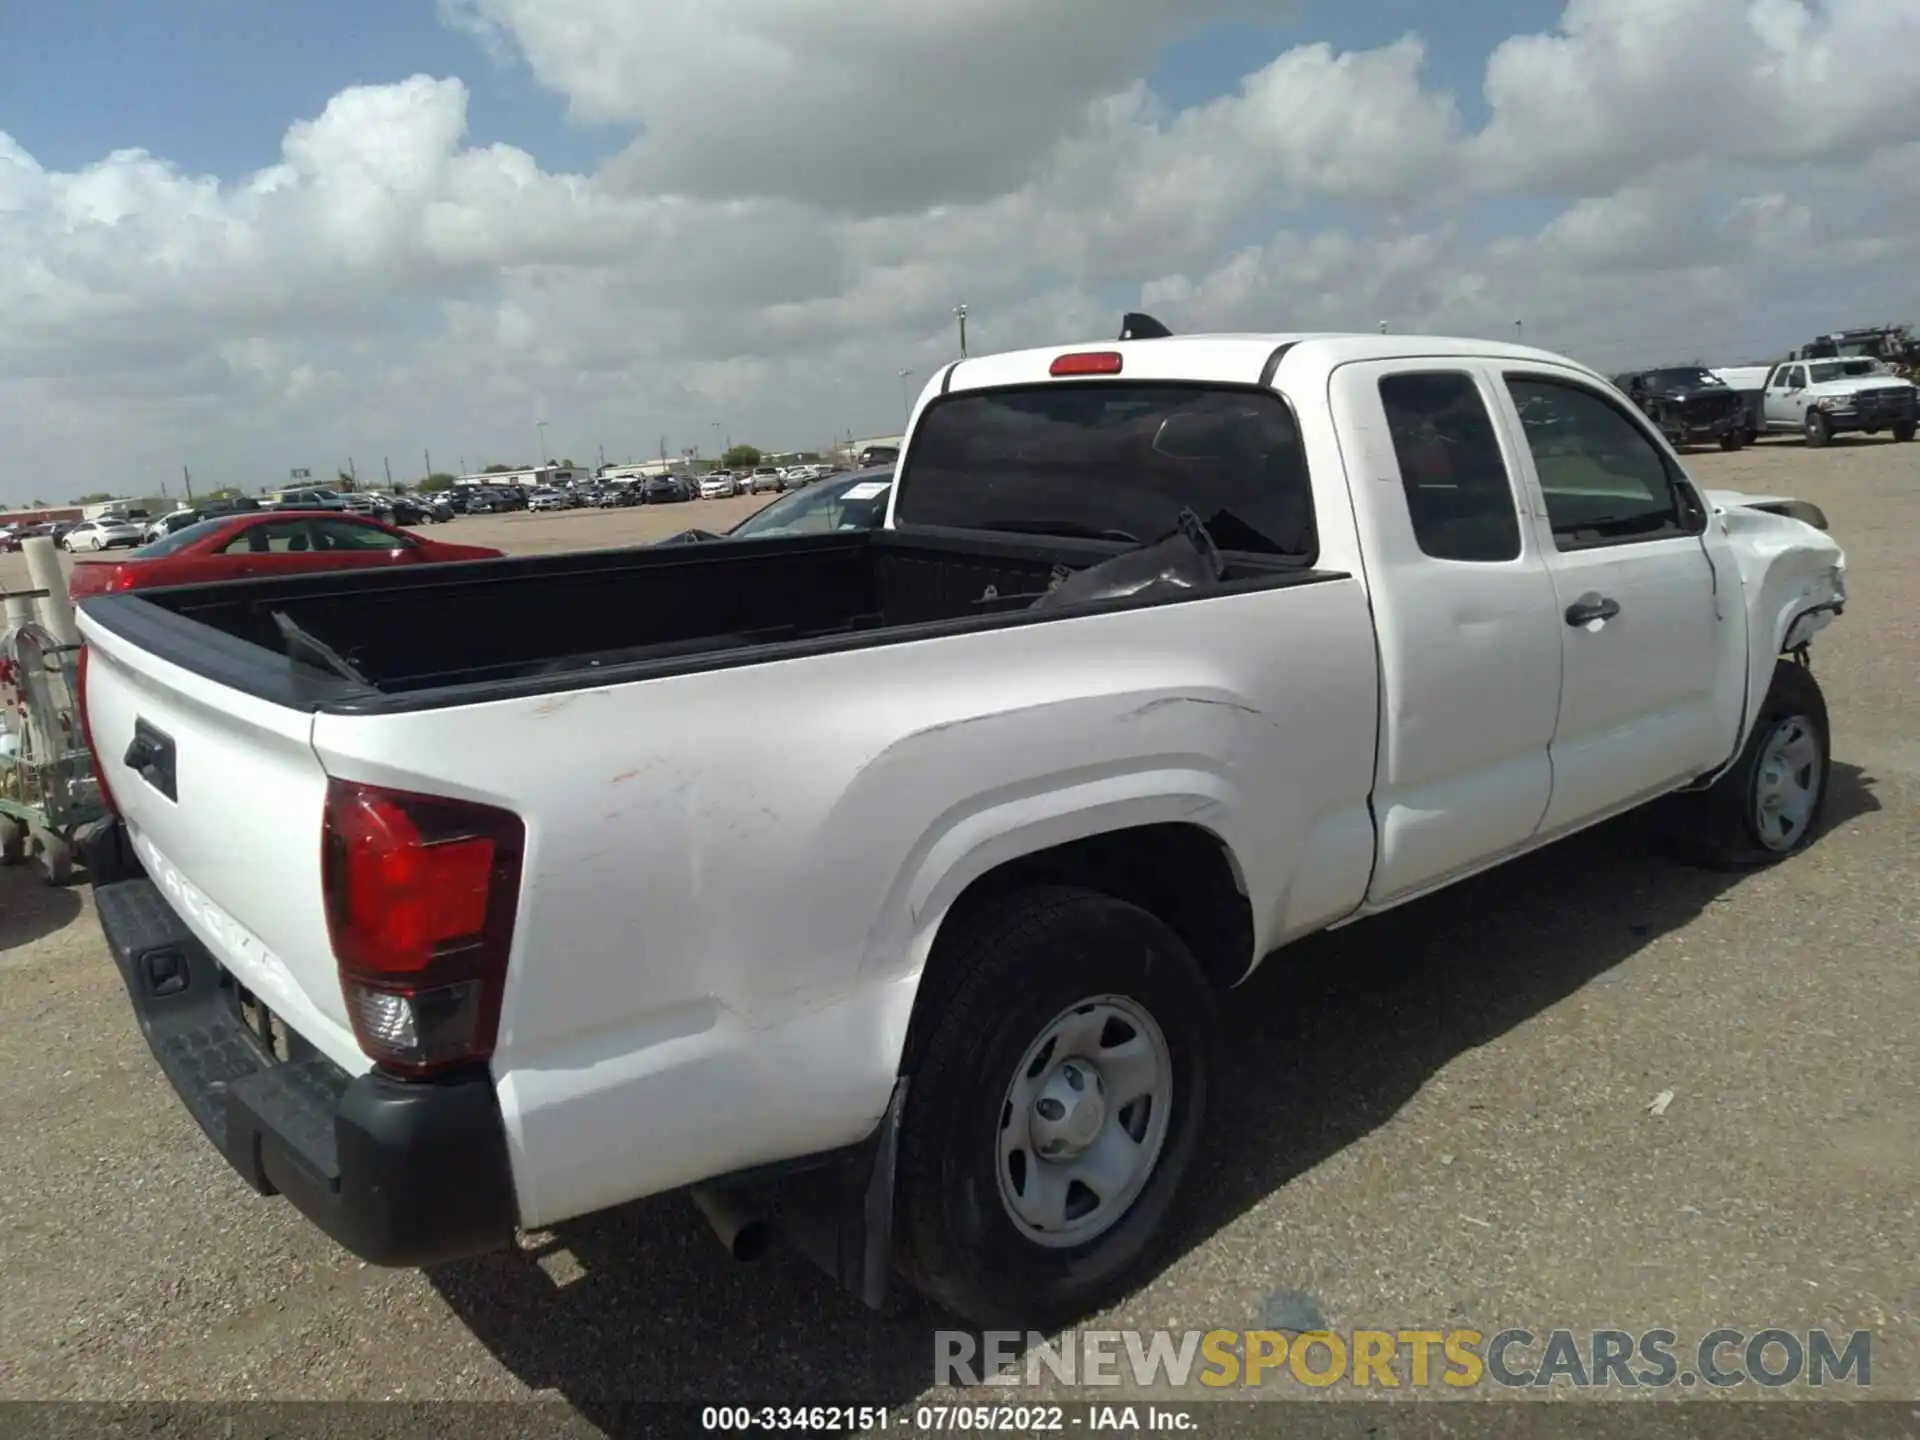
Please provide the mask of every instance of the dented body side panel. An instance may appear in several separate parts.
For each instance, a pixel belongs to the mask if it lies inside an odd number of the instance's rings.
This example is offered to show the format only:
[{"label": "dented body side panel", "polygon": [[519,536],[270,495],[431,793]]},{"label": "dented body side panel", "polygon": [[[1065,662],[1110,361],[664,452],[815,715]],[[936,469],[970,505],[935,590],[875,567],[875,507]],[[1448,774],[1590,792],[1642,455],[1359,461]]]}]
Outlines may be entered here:
[{"label": "dented body side panel", "polygon": [[1844,551],[1830,535],[1792,514],[1802,503],[1780,497],[1753,496],[1729,490],[1704,491],[1737,570],[1747,621],[1748,640],[1745,721],[1732,753],[1737,756],[1769,687],[1776,662],[1781,655],[1808,642],[1838,615],[1846,603]]},{"label": "dented body side panel", "polygon": [[1257,954],[1350,913],[1362,900],[1373,850],[1368,810],[1378,681],[1367,602],[1356,581],[1339,580],[1061,620],[1012,635],[996,631],[412,716],[317,716],[313,743],[328,774],[509,806],[527,818],[525,879],[494,1068],[525,1224],[541,1225],[722,1173],[854,1143],[880,1119],[896,1077],[917,980],[942,917],[967,884],[1006,859],[1085,836],[1149,823],[1194,823],[1221,838],[1253,907]]}]

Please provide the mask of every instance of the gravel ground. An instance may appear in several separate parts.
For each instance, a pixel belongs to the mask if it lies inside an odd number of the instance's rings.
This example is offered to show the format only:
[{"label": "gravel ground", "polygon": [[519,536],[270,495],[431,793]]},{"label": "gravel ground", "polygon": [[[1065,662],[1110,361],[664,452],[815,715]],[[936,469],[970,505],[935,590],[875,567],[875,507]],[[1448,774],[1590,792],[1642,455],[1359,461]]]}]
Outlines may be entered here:
[{"label": "gravel ground", "polygon": [[[1275,1289],[1306,1291],[1336,1328],[1672,1328],[1688,1343],[1716,1327],[1872,1330],[1875,1396],[1920,1397],[1920,1070],[1914,1048],[1920,945],[1920,746],[1910,708],[1920,664],[1920,447],[1860,440],[1815,453],[1788,442],[1689,458],[1704,484],[1803,496],[1824,506],[1850,553],[1852,609],[1815,650],[1834,715],[1837,757],[1828,831],[1803,858],[1743,879],[1684,870],[1648,853],[1633,823],[1609,826],[1386,917],[1308,942],[1256,977],[1228,1010],[1229,1064],[1192,1221],[1166,1270],[1099,1327],[1254,1327]],[[534,1399],[565,1402],[589,1425],[612,1424],[620,1400],[822,1399],[899,1406],[930,1390],[936,1313],[906,1296],[873,1317],[788,1254],[734,1267],[683,1200],[644,1202],[525,1240],[518,1251],[425,1274],[368,1269],[336,1249],[281,1202],[254,1198],[215,1156],[161,1078],[137,1032],[83,891],[55,892],[20,870],[0,875],[0,1399]],[[747,512],[743,500],[616,513],[468,518],[433,532],[528,551],[627,541]]]}]

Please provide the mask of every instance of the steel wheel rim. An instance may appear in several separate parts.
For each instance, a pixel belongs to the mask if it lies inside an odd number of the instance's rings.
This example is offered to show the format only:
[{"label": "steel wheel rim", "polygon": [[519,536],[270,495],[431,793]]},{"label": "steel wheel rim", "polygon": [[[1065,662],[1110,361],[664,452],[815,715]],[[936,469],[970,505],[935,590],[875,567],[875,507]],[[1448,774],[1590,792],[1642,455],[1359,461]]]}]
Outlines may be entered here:
[{"label": "steel wheel rim", "polygon": [[1761,843],[1776,854],[1790,850],[1804,839],[1819,798],[1823,778],[1822,749],[1818,734],[1807,716],[1792,715],[1777,722],[1762,745],[1755,775],[1752,808],[1754,829]]},{"label": "steel wheel rim", "polygon": [[1070,1005],[1045,1026],[1021,1058],[1003,1098],[995,1144],[996,1175],[1004,1212],[1026,1239],[1047,1248],[1077,1247],[1103,1235],[1122,1219],[1151,1179],[1165,1144],[1173,1106],[1172,1054],[1160,1026],[1141,1004],[1121,995],[1100,995]]}]

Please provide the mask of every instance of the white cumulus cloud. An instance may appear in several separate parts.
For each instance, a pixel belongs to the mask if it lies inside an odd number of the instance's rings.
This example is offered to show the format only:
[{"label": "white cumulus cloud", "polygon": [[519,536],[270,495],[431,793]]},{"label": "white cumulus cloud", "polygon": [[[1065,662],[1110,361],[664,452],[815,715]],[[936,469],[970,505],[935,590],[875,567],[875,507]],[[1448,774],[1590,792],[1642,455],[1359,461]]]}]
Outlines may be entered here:
[{"label": "white cumulus cloud", "polygon": [[[442,0],[447,19],[488,41],[473,63],[517,66],[586,120],[629,127],[631,142],[594,173],[565,174],[526,149],[469,139],[470,92],[459,77],[418,75],[346,88],[314,116],[287,116],[278,162],[250,175],[209,177],[137,148],[59,171],[0,131],[0,417],[10,441],[0,494],[150,486],[188,461],[201,478],[265,484],[293,465],[443,464],[529,456],[537,418],[559,454],[643,454],[725,435],[794,447],[898,426],[902,367],[923,382],[954,350],[953,304],[966,301],[976,349],[1080,340],[1113,332],[1121,310],[1146,306],[1178,328],[1401,328],[1526,336],[1607,366],[1671,358],[1748,358],[1838,324],[1898,318],[1920,260],[1920,0],[1571,0],[1549,33],[1509,36],[1455,92],[1438,74],[1419,28],[1370,49],[1341,51],[1314,37],[1291,3],[1125,0],[1073,7],[919,0]],[[1169,43],[1217,20],[1274,21],[1227,93],[1180,110],[1147,80]]]}]

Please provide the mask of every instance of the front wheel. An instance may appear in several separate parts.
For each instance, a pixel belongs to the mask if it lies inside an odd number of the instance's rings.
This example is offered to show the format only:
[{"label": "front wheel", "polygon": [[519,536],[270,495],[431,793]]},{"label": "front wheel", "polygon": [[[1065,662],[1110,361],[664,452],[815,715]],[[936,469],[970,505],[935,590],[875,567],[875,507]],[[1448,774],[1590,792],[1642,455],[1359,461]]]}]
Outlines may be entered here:
[{"label": "front wheel", "polygon": [[1896,442],[1905,443],[1913,441],[1916,434],[1916,423],[1910,421],[1897,424],[1892,427],[1892,437]]},{"label": "front wheel", "polygon": [[1746,435],[1743,429],[1736,428],[1728,431],[1720,437],[1720,447],[1724,451],[1732,452],[1740,450],[1746,442]]},{"label": "front wheel", "polygon": [[1808,446],[1814,448],[1826,447],[1832,438],[1831,425],[1826,415],[1817,411],[1809,411],[1805,421],[1805,439]]},{"label": "front wheel", "polygon": [[909,1055],[909,1086],[899,1142],[898,1204],[901,1269],[918,1288],[957,1314],[982,1325],[1043,1326],[1062,1324],[1114,1302],[1139,1280],[1168,1236],[1174,1202],[1203,1130],[1215,1045],[1212,992],[1185,944],[1156,917],[1128,903],[1088,890],[1050,886],[1005,896],[955,920],[937,948]]},{"label": "front wheel", "polygon": [[1823,694],[1809,667],[1787,660],[1777,662],[1771,686],[1738,761],[1706,791],[1674,797],[1680,804],[1678,837],[1692,858],[1720,870],[1755,868],[1777,862],[1805,848],[1816,831],[1827,800],[1831,763],[1830,724]]}]

